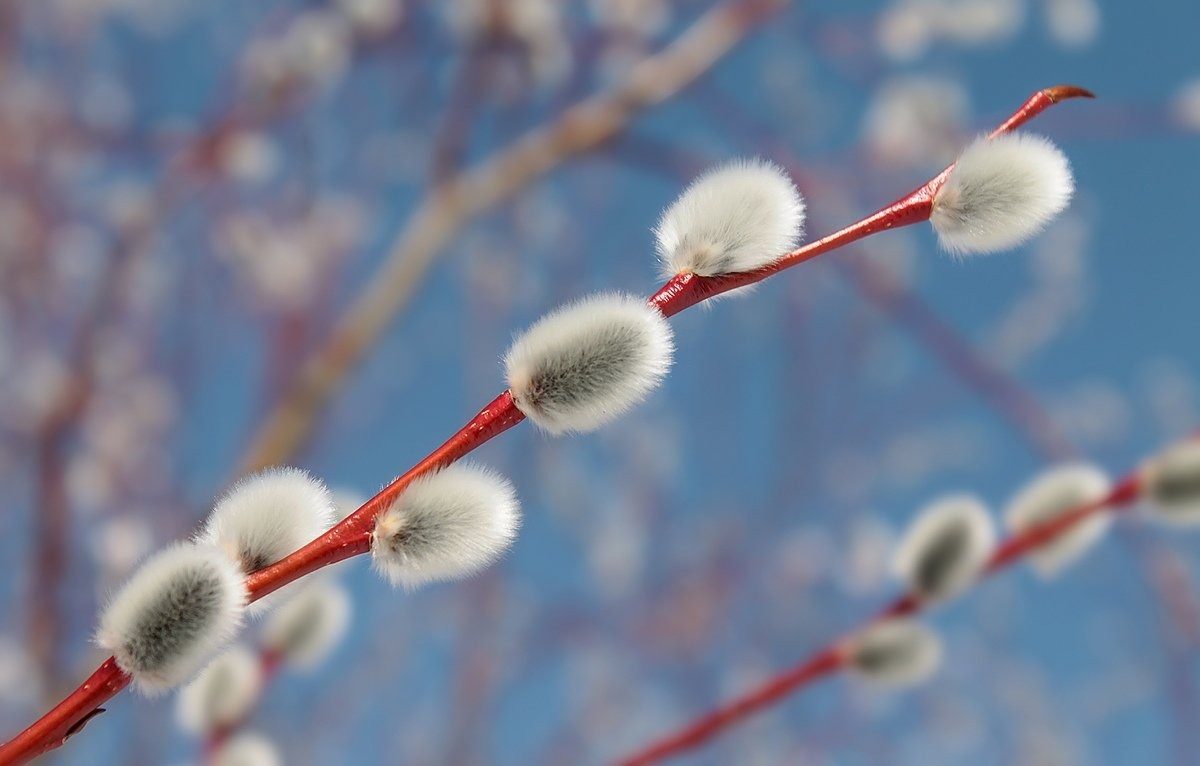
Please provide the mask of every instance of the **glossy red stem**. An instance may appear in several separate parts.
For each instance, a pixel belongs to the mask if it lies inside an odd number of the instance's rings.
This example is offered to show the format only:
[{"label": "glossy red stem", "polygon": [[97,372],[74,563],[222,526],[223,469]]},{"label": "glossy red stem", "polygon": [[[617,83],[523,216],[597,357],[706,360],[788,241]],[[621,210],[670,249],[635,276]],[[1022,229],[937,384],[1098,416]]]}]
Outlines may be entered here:
[{"label": "glossy red stem", "polygon": [[840,669],[846,662],[844,653],[831,648],[776,677],[744,697],[703,717],[676,733],[621,761],[621,766],[647,766],[699,746],[726,728],[759,710],[769,706],[801,687],[806,686]]},{"label": "glossy red stem", "polygon": [[702,276],[691,273],[681,273],[672,278],[649,299],[649,303],[657,307],[664,316],[670,317],[705,300],[732,290],[759,282],[781,271],[805,262],[825,253],[848,245],[876,233],[917,223],[928,220],[932,209],[933,195],[944,179],[945,172],[923,186],[874,214],[821,239],[808,243],[767,266],[754,271],[718,276]]},{"label": "glossy red stem", "polygon": [[[773,275],[830,251],[844,247],[876,233],[926,221],[930,217],[934,198],[952,169],[951,165],[921,186],[871,215],[821,239],[805,244],[766,267],[750,272],[708,277],[687,273],[676,275],[648,300],[668,318],[704,300],[732,290],[759,282]],[[994,137],[1017,129],[1056,103],[1073,98],[1092,98],[1092,92],[1076,86],[1062,85],[1038,91],[989,135]]]},{"label": "glossy red stem", "polygon": [[96,715],[104,711],[102,705],[130,684],[131,678],[117,666],[115,658],[110,657],[84,682],[57,705],[12,740],[0,747],[0,764],[19,764],[24,763],[62,745]]},{"label": "glossy red stem", "polygon": [[[848,638],[844,637],[798,665],[772,678],[757,688],[695,721],[620,762],[621,766],[647,766],[681,754],[696,747],[752,714],[830,674],[848,666],[848,656],[844,651]],[[1128,507],[1142,495],[1141,474],[1136,473],[1121,481],[1103,499],[1083,505],[1009,538],[997,547],[983,570],[984,577],[997,573],[1091,516]],[[924,610],[926,603],[910,593],[896,599],[873,618],[871,624],[915,614]]]},{"label": "glossy red stem", "polygon": [[[252,602],[315,570],[369,550],[374,520],[416,477],[450,464],[522,421],[525,416],[516,407],[509,392],[505,391],[481,410],[470,422],[413,468],[393,481],[361,507],[325,534],[282,560],[249,576],[246,581]],[[0,765],[21,764],[63,744],[67,738],[78,731],[102,704],[126,687],[132,679],[118,667],[114,657],[110,657],[80,686],[40,719],[0,748]]]},{"label": "glossy red stem", "polygon": [[303,576],[323,567],[369,551],[371,535],[376,517],[388,507],[415,478],[455,462],[522,421],[526,416],[516,407],[510,392],[506,390],[486,406],[464,427],[410,470],[398,477],[358,509],[323,535],[287,557],[250,575],[246,582],[252,602]]},{"label": "glossy red stem", "polygon": [[[250,575],[246,582],[252,602],[320,568],[369,551],[374,518],[416,477],[454,462],[524,419],[507,390],[495,399],[453,437],[328,532],[282,560]],[[784,270],[879,232],[928,220],[933,199],[951,168],[946,169],[922,186],[871,215],[832,234],[805,245],[756,272],[709,277],[681,273],[667,282],[648,300],[668,318],[708,298],[758,282]],[[42,718],[0,748],[0,766],[23,763],[61,744],[81,721],[86,721],[94,710],[130,683],[110,657],[93,676]],[[1093,96],[1089,91],[1073,86],[1057,86],[1037,92],[993,132],[993,136],[1016,129],[1057,102],[1072,98]],[[104,695],[87,685],[97,678],[105,683]]]}]

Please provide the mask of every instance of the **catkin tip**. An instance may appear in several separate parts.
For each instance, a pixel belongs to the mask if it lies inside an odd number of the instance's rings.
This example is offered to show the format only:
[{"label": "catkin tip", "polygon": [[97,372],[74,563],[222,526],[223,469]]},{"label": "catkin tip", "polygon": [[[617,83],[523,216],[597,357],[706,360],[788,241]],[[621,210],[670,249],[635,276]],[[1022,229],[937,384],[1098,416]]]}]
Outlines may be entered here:
[{"label": "catkin tip", "polygon": [[[239,481],[218,501],[196,539],[222,549],[235,560],[243,571],[248,574],[278,561],[318,537],[330,528],[335,517],[334,503],[330,492],[320,480],[297,468],[279,467],[268,469]],[[273,594],[250,605],[250,613],[261,614],[279,601]]]},{"label": "catkin tip", "polygon": [[627,412],[656,388],[669,370],[673,353],[673,335],[666,319],[642,299],[620,294],[599,294],[568,305],[547,314],[513,342],[505,359],[507,379],[516,406],[538,426],[552,434],[592,431]]},{"label": "catkin tip", "polygon": [[148,559],[112,598],[101,616],[97,639],[100,645],[113,653],[120,668],[130,675],[139,689],[148,694],[158,693],[184,682],[230,640],[241,626],[247,598],[243,574],[221,550],[206,544],[182,543],[167,548]]},{"label": "catkin tip", "polygon": [[793,249],[801,237],[805,216],[805,202],[787,174],[775,164],[757,159],[732,161],[708,171],[695,180],[663,214],[655,230],[657,248],[665,279],[686,271],[706,276],[753,271],[769,264]]},{"label": "catkin tip", "polygon": [[468,465],[453,465],[414,480],[377,519],[372,536],[372,555],[375,567],[395,585],[412,588],[434,581],[457,579],[468,575],[492,563],[507,549],[515,537],[520,521],[519,504],[511,484],[499,474],[486,468]]},{"label": "catkin tip", "polygon": [[1013,248],[1030,239],[1066,208],[1074,192],[1074,179],[1067,159],[1051,141],[1036,135],[1013,133],[990,138],[981,137],[964,150],[935,196],[930,220],[944,250],[961,255],[997,252]]}]

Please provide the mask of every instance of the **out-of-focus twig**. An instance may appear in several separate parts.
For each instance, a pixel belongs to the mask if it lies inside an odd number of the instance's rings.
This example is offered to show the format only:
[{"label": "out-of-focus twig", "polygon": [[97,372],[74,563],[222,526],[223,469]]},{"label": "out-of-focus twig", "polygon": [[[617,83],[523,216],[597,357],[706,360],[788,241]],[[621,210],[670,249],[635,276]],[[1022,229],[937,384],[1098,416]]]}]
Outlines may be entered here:
[{"label": "out-of-focus twig", "polygon": [[480,41],[471,45],[464,53],[450,89],[450,94],[437,131],[433,150],[431,175],[435,185],[442,183],[458,170],[470,135],[472,112],[478,104],[479,86],[478,79],[482,70],[481,65],[486,59],[486,41]]},{"label": "out-of-focus twig", "polygon": [[[94,374],[102,349],[96,338],[118,306],[132,262],[152,236],[164,227],[186,184],[200,184],[219,175],[220,157],[227,142],[240,131],[278,120],[303,105],[305,92],[295,90],[261,103],[233,102],[224,106],[206,127],[173,151],[174,156],[149,198],[149,207],[114,243],[93,299],[81,314],[67,358],[70,364],[67,381],[38,427],[31,452],[35,461],[36,491],[30,578],[28,642],[48,695],[57,696],[59,627],[58,589],[66,570],[70,509],[65,487],[70,443],[79,421],[87,411],[94,392]],[[0,74],[18,18],[17,4],[0,2]],[[49,144],[107,137],[93,136],[74,125],[49,125],[45,137]]]},{"label": "out-of-focus twig", "polygon": [[[647,766],[667,760],[699,746],[750,716],[831,675],[846,670],[852,663],[853,642],[858,633],[851,633],[825,646],[799,664],[772,677],[749,692],[697,719],[620,761],[621,766]],[[1099,514],[1127,512],[1145,493],[1145,483],[1140,472],[1135,470],[1117,483],[1107,495],[1099,500],[1079,505],[1057,517],[1037,524],[1007,538],[995,548],[980,574],[981,578],[993,575],[1019,562],[1042,546]],[[868,625],[890,619],[910,616],[924,611],[930,604],[910,592],[898,597],[869,621]]]},{"label": "out-of-focus twig", "polygon": [[[69,446],[76,425],[85,412],[94,391],[96,370],[103,351],[99,338],[105,322],[117,311],[127,276],[155,217],[148,216],[137,226],[122,235],[114,244],[92,301],[82,315],[69,357],[73,363],[72,374],[39,427],[34,448],[37,489],[33,522],[32,557],[29,600],[28,642],[47,694],[54,697],[58,692],[59,594],[61,582],[66,572],[70,506],[66,490]],[[156,208],[174,195],[172,185],[158,198]]]}]

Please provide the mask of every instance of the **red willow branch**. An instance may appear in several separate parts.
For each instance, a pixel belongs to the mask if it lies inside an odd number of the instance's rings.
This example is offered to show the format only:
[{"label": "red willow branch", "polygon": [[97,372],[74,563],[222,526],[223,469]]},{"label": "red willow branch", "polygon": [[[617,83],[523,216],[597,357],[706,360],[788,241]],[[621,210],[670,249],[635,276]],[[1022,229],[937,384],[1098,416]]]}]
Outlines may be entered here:
[{"label": "red willow branch", "polygon": [[[799,664],[775,676],[757,688],[668,735],[620,761],[621,766],[647,766],[681,754],[701,745],[731,726],[822,679],[849,667],[852,657],[852,639],[858,633],[850,633],[821,649]],[[1141,472],[1134,472],[1122,480],[1102,499],[1083,505],[1007,539],[994,550],[977,582],[1010,566],[1091,517],[1106,512],[1115,513],[1129,508],[1142,496],[1144,483]],[[927,603],[911,593],[897,598],[869,621],[868,625],[895,618],[911,616],[925,610]]]},{"label": "red willow branch", "polygon": [[[970,343],[914,292],[907,290],[877,264],[855,257],[838,262],[839,272],[859,294],[887,314],[929,351],[965,386],[974,392],[1021,436],[1036,454],[1053,461],[1062,461],[1079,456],[1079,451],[1055,425],[1038,398],[1016,379],[976,352]],[[633,158],[638,164],[660,166],[671,178],[690,177],[711,163],[705,158],[679,152],[666,144],[643,137],[627,137],[622,147],[634,150]],[[767,154],[777,161],[803,186],[807,174],[789,150],[781,146]],[[828,181],[808,178],[809,184],[824,184]]]},{"label": "red willow branch", "polygon": [[[281,560],[251,574],[245,581],[251,603],[318,569],[369,551],[374,521],[417,477],[455,462],[525,419],[507,389],[488,404],[450,439],[319,538]],[[749,272],[709,277],[684,272],[668,280],[647,302],[667,318],[707,299],[768,278],[784,270],[877,233],[929,220],[934,196],[952,168],[948,168],[918,188],[871,215],[832,234],[794,250],[768,266]],[[22,763],[64,743],[98,708],[132,681],[110,657],[87,681],[35,723],[0,748],[0,765]],[[1087,90],[1073,86],[1056,86],[1036,92],[991,134],[995,136],[1018,128],[1053,105],[1067,99],[1092,96]],[[348,364],[355,354],[349,359],[339,359],[339,364]]]},{"label": "red willow branch", "polygon": [[[980,355],[918,295],[902,287],[877,264],[860,258],[845,258],[835,264],[858,293],[887,313],[939,359],[964,385],[974,391],[1041,456],[1056,463],[1080,458],[1080,450],[1056,427],[1035,394],[1028,390],[1021,382]],[[1148,540],[1135,539],[1133,549],[1150,587],[1155,592],[1170,622],[1185,642],[1184,650],[1195,649],[1197,632],[1196,603],[1177,552]],[[642,138],[625,144],[635,150],[638,163],[664,166],[672,176],[690,177],[710,163],[693,155],[681,155],[675,148]],[[1190,762],[1186,755],[1195,744],[1186,737],[1189,706],[1194,697],[1188,673],[1173,673],[1172,692],[1180,701],[1175,710],[1182,762]],[[815,668],[823,667],[825,657],[819,657],[780,677],[759,692],[769,701],[793,686],[793,675],[804,676]],[[772,152],[794,178],[802,179],[806,174],[788,148],[779,146]],[[764,130],[754,130],[757,141],[770,140]],[[762,701],[758,696],[740,701],[746,706]]]},{"label": "red willow branch", "polygon": [[641,112],[670,98],[696,80],[786,0],[734,0],[706,12],[667,48],[639,62],[621,84],[572,105],[555,119],[528,132],[481,163],[441,181],[417,206],[416,210],[391,245],[383,266],[354,300],[323,343],[305,360],[295,381],[256,431],[241,465],[243,474],[279,463],[309,440],[322,408],[415,291],[415,287],[454,234],[466,222],[505,201],[527,185],[543,177],[571,157],[590,151],[616,136]]}]

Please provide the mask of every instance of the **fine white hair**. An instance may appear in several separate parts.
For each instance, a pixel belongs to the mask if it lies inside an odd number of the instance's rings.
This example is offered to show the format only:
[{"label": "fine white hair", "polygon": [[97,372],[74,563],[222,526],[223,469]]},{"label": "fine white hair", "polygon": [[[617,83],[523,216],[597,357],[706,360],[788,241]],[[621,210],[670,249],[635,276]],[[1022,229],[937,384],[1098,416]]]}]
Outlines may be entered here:
[{"label": "fine white hair", "polygon": [[894,688],[913,686],[928,680],[940,666],[943,654],[941,640],[934,631],[922,623],[908,618],[887,619],[868,627],[851,640],[848,649],[848,667],[859,677],[874,684]]},{"label": "fine white hair", "polygon": [[411,588],[430,582],[464,577],[492,563],[507,549],[515,537],[520,521],[519,505],[514,490],[508,480],[490,469],[467,465],[453,465],[414,480],[377,519],[372,538],[372,554],[375,567],[395,585]]},{"label": "fine white hair", "polygon": [[794,249],[802,233],[805,216],[804,201],[787,174],[775,164],[757,159],[733,161],[717,167],[699,176],[663,214],[655,231],[658,251],[665,278],[686,272],[707,276],[752,271],[769,264]]},{"label": "fine white hair", "polygon": [[212,766],[283,766],[283,760],[275,744],[258,733],[241,733],[224,742],[213,755],[211,762]]},{"label": "fine white hair", "polygon": [[974,581],[986,563],[995,544],[995,531],[985,506],[976,498],[966,495],[952,495],[934,502],[920,512],[898,545],[893,562],[894,571],[908,587],[911,593],[926,601],[944,600],[960,592]]},{"label": "fine white hair", "polygon": [[[1033,527],[1048,523],[1076,509],[1102,500],[1111,491],[1111,483],[1105,472],[1092,465],[1079,463],[1055,467],[1038,476],[1016,494],[1004,512],[1005,522],[1012,533],[1019,534]],[[1029,554],[1030,564],[1042,577],[1050,578],[1077,560],[1103,537],[1111,522],[1110,515],[1103,513],[1093,513],[1038,547],[1036,551]]]},{"label": "fine white hair", "polygon": [[268,650],[276,653],[290,664],[302,668],[313,668],[324,660],[345,634],[349,626],[352,609],[351,600],[344,587],[322,577],[308,584],[276,608],[264,623],[262,636],[264,645]]},{"label": "fine white hair", "polygon": [[592,431],[616,418],[643,400],[661,381],[669,369],[673,353],[673,336],[666,318],[640,298],[619,294],[598,294],[550,312],[516,338],[505,358],[508,383],[517,407],[538,426],[553,434]]},{"label": "fine white hair", "polygon": [[1200,524],[1200,440],[1191,440],[1173,446],[1151,460],[1143,469],[1143,478],[1148,508],[1159,520],[1182,526],[1192,526]]},{"label": "fine white hair", "polygon": [[981,137],[964,150],[935,196],[930,220],[944,249],[955,254],[991,253],[1013,248],[1030,239],[1067,207],[1074,190],[1074,179],[1067,159],[1053,143],[1037,135],[1010,133],[991,138]]},{"label": "fine white hair", "polygon": [[234,646],[215,658],[191,681],[180,690],[177,700],[177,716],[181,726],[195,735],[206,736],[236,724],[246,718],[259,696],[263,683],[262,663],[258,656],[243,646]]},{"label": "fine white hair", "polygon": [[335,521],[340,522],[364,505],[367,499],[362,493],[356,490],[345,488],[338,488],[331,491],[335,517]]},{"label": "fine white hair", "polygon": [[160,693],[185,681],[232,639],[242,624],[247,596],[243,574],[224,552],[209,544],[177,543],[150,557],[113,596],[101,616],[97,639],[100,646],[113,653],[120,668],[131,676],[138,689],[147,694]]},{"label": "fine white hair", "polygon": [[[214,544],[227,552],[247,574],[274,563],[302,547],[328,530],[336,516],[330,493],[323,483],[302,470],[286,466],[268,469],[239,481],[220,499],[197,537],[199,541]],[[273,594],[250,605],[251,613],[260,613],[278,602]]]}]

